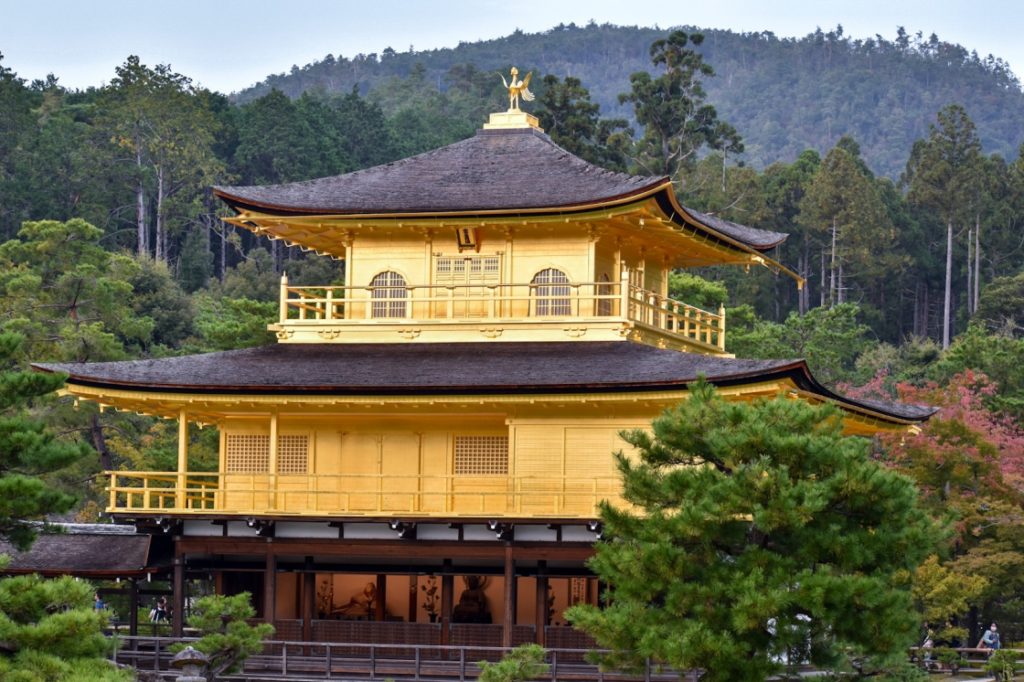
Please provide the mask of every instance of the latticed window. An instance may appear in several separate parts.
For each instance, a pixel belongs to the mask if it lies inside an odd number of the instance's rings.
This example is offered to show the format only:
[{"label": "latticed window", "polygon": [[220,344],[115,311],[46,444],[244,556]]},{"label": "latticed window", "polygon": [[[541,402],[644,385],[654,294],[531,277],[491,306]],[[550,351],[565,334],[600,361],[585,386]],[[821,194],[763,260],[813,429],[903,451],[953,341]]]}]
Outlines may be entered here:
[{"label": "latticed window", "polygon": [[[240,434],[228,434],[226,438],[226,473],[268,473],[270,456],[270,435]],[[309,439],[308,435],[278,435],[278,444],[277,473],[286,474],[303,474],[308,472]]]},{"label": "latticed window", "polygon": [[[602,274],[596,292],[601,297],[613,295],[613,288],[610,282],[610,277],[606,274]],[[611,316],[613,313],[613,300],[610,298],[602,298],[598,300],[597,309],[597,315],[602,316]]]},{"label": "latticed window", "polygon": [[569,280],[565,273],[557,269],[549,268],[539,272],[532,280],[533,292],[536,299],[535,306],[535,315],[540,316],[552,316],[569,315],[571,311]]},{"label": "latticed window", "polygon": [[509,443],[507,436],[466,435],[454,437],[454,474],[485,475],[508,475]]},{"label": "latticed window", "polygon": [[230,434],[226,436],[226,473],[267,473],[269,468],[270,440],[268,435]]},{"label": "latticed window", "polygon": [[397,272],[385,271],[375,276],[371,282],[372,318],[406,318],[407,291],[405,278]]},{"label": "latticed window", "polygon": [[308,435],[278,435],[277,471],[281,474],[304,474],[308,472],[309,439]]},{"label": "latticed window", "polygon": [[500,256],[494,256],[438,256],[435,261],[435,283],[444,285],[449,284],[471,284],[496,283],[500,281]]}]

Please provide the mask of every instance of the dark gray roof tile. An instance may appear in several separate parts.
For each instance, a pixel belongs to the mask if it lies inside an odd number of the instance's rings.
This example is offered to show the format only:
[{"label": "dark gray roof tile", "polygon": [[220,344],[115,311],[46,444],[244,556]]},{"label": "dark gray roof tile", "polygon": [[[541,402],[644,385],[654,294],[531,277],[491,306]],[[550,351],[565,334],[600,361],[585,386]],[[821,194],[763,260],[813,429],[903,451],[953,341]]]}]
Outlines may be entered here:
[{"label": "dark gray roof tile", "polygon": [[37,369],[66,372],[73,383],[151,391],[185,391],[189,392],[360,395],[444,394],[500,394],[640,391],[682,387],[702,376],[715,384],[726,385],[785,375],[793,379],[797,385],[816,394],[897,417],[914,420],[926,419],[934,410],[912,406],[858,402],[833,393],[813,379],[803,360],[738,359],[665,350],[633,342],[503,342],[497,343],[419,344],[280,344],[248,349],[162,359],[80,364],[37,364]]}]

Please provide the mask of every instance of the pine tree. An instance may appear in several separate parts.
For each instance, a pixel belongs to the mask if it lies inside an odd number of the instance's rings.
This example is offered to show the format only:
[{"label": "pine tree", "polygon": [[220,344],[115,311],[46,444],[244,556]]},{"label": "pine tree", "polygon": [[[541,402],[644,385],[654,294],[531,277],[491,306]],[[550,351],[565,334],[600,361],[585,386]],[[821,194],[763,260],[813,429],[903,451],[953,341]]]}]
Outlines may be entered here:
[{"label": "pine tree", "polygon": [[617,455],[628,507],[602,506],[605,537],[590,565],[608,586],[605,609],[581,605],[570,610],[568,618],[613,652],[606,662],[622,668],[640,664],[646,657],[682,671],[702,670],[704,682],[764,679],[783,666],[782,662],[807,660],[826,670],[856,665],[861,669],[905,656],[917,633],[908,578],[939,537],[933,524],[919,507],[913,483],[871,461],[867,440],[845,437],[837,410],[783,397],[749,403],[726,403],[706,382],[692,386],[690,399],[654,422],[652,433],[636,431],[623,434],[639,456]]},{"label": "pine tree", "polygon": [[26,549],[34,539],[38,529],[31,522],[45,517],[49,514],[67,512],[74,503],[74,498],[48,485],[40,476],[61,469],[90,452],[84,444],[61,441],[40,422],[29,415],[26,410],[34,398],[46,395],[60,387],[66,378],[62,375],[39,373],[17,369],[14,360],[23,341],[19,334],[0,332],[0,537],[20,549]]},{"label": "pine tree", "polygon": [[0,582],[0,674],[0,679],[16,682],[75,680],[94,682],[127,682],[135,677],[127,670],[121,670],[105,659],[114,644],[113,640],[104,636],[103,632],[106,616],[92,609],[93,586],[67,576],[47,581],[36,574],[3,578]]},{"label": "pine tree", "polygon": [[744,149],[740,136],[733,126],[719,119],[715,108],[705,102],[706,95],[701,78],[714,76],[714,70],[694,48],[703,44],[704,34],[675,31],[667,37],[651,44],[650,53],[653,66],[664,68],[664,73],[656,78],[644,71],[630,75],[631,92],[618,95],[621,104],[632,103],[638,124],[644,127],[637,162],[647,174],[662,174],[677,179],[681,171],[691,167],[696,161],[700,152],[706,148],[740,154]]}]

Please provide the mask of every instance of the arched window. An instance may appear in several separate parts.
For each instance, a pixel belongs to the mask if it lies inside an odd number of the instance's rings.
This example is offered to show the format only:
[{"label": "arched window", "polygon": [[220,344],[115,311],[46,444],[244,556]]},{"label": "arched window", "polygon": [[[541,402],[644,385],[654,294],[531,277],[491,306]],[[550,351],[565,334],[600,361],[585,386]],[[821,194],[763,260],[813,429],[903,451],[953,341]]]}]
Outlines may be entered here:
[{"label": "arched window", "polygon": [[535,307],[535,316],[556,316],[569,315],[571,312],[569,280],[565,273],[557,269],[550,268],[541,271],[536,274],[532,281],[533,294],[536,300]]},{"label": "arched window", "polygon": [[[611,283],[609,275],[605,273],[601,275],[599,282],[596,288],[596,293],[601,297],[610,296],[614,293]],[[611,316],[613,313],[613,300],[610,298],[600,298],[597,304],[597,316]]]},{"label": "arched window", "polygon": [[403,276],[396,272],[386,271],[376,275],[370,283],[372,303],[372,318],[406,318],[406,300],[407,295],[406,282]]}]

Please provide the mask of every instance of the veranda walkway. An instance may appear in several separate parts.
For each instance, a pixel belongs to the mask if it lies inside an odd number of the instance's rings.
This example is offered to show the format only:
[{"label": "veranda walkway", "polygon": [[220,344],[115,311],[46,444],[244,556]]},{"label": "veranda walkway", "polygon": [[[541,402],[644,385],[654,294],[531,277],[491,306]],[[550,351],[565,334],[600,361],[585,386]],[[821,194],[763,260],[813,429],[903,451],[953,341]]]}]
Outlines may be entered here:
[{"label": "veranda walkway", "polygon": [[[260,654],[250,657],[240,673],[224,678],[234,680],[285,681],[309,682],[329,679],[341,681],[385,680],[427,682],[446,682],[475,680],[479,672],[476,662],[482,660],[497,661],[510,650],[496,647],[468,647],[425,645],[305,642],[268,640]],[[634,674],[605,672],[585,660],[585,652],[577,649],[546,649],[549,674],[541,679],[556,682],[674,682],[680,680],[679,673],[648,664]],[[195,641],[190,638],[140,637],[121,637],[121,645],[112,658],[118,663],[130,665],[141,671],[155,672],[165,679],[174,679],[176,673],[168,667],[173,654],[170,649],[175,643]]]}]

